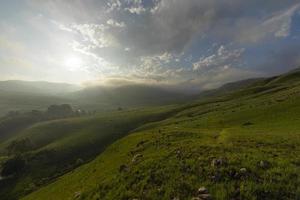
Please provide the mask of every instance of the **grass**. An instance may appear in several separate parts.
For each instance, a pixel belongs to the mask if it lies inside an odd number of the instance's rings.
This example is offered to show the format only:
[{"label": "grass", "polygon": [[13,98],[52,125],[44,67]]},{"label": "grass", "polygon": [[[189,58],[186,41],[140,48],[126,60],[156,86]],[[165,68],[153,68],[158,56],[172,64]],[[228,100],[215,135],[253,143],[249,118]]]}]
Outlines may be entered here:
[{"label": "grass", "polygon": [[[24,197],[27,200],[47,199],[51,200],[62,199],[125,199],[190,199],[196,196],[198,187],[205,186],[214,199],[221,200],[233,199],[254,200],[268,200],[300,199],[300,86],[294,83],[290,85],[285,85],[285,89],[260,85],[263,89],[249,88],[216,98],[194,103],[163,120],[149,123],[139,127],[129,135],[115,142],[94,160],[62,176],[54,182]],[[218,166],[212,165],[215,159],[223,161]]]},{"label": "grass", "polygon": [[110,144],[116,140],[124,136],[137,127],[145,123],[164,119],[176,111],[173,106],[162,107],[134,110],[109,112],[100,114],[94,117],[74,118],[39,123],[28,128],[22,131],[12,138],[1,144],[0,149],[3,156],[7,155],[6,148],[11,142],[21,140],[27,138],[31,141],[31,147],[22,153],[27,162],[26,167],[22,175],[14,180],[9,179],[6,183],[2,183],[3,186],[0,191],[2,199],[16,199],[21,196],[35,190],[42,185],[52,181],[57,177],[73,169],[78,166],[77,161],[79,159],[85,162],[89,161],[105,149]]}]

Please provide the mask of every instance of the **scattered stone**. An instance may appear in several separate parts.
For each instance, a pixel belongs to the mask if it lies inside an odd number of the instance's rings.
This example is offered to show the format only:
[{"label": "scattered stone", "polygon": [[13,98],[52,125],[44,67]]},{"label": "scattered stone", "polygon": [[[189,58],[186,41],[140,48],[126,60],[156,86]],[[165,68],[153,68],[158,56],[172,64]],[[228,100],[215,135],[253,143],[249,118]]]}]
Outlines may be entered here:
[{"label": "scattered stone", "polygon": [[132,161],[134,163],[138,161],[139,159],[143,157],[143,155],[141,154],[137,154],[133,156]]},{"label": "scattered stone", "polygon": [[211,199],[211,195],[209,194],[203,194],[199,195],[199,198],[202,200],[210,200]]},{"label": "scattered stone", "polygon": [[193,197],[192,200],[210,200],[211,198],[211,196],[208,192],[207,188],[203,187],[200,187],[198,190],[198,195],[197,197]]},{"label": "scattered stone", "polygon": [[213,159],[211,163],[211,166],[214,167],[219,167],[226,164],[226,163],[225,159],[219,158],[221,159]]},{"label": "scattered stone", "polygon": [[81,196],[81,192],[79,191],[77,192],[75,192],[74,197],[76,199],[80,197]]},{"label": "scattered stone", "polygon": [[263,168],[264,169],[268,169],[270,167],[270,163],[267,161],[263,160],[259,162],[259,167]]},{"label": "scattered stone", "polygon": [[200,187],[198,190],[198,194],[207,194],[208,192],[207,188],[203,187]]},{"label": "scattered stone", "polygon": [[246,168],[242,168],[238,171],[240,172],[236,174],[236,178],[239,179],[248,177],[249,173],[249,172]]},{"label": "scattered stone", "polygon": [[247,169],[245,168],[241,168],[240,171],[241,174],[246,174],[247,173]]}]

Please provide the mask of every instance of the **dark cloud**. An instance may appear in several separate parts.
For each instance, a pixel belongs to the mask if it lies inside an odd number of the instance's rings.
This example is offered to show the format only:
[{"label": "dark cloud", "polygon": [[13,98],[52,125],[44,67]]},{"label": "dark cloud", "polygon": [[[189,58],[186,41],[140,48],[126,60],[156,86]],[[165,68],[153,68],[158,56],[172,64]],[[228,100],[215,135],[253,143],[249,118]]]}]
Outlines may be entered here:
[{"label": "dark cloud", "polygon": [[[227,80],[237,79],[250,76],[264,72],[269,75],[299,64],[299,46],[290,42],[285,42],[270,53],[270,49],[263,46],[285,40],[290,40],[293,18],[300,8],[300,0],[197,0],[63,0],[28,0],[24,12],[15,13],[19,18],[19,34],[11,39],[16,40],[20,39],[29,50],[25,54],[26,59],[33,61],[33,65],[40,67],[44,61],[55,67],[47,67],[55,72],[62,68],[66,71],[64,64],[65,57],[79,55],[84,63],[83,68],[95,77],[122,77],[160,82],[183,82],[187,80],[191,84],[198,84],[206,88],[221,84]],[[256,49],[260,52],[264,58],[251,66],[242,65],[249,59],[248,50],[254,48],[252,58],[256,58]],[[39,72],[32,76],[38,76],[45,72],[45,68],[40,68]],[[74,79],[82,76],[83,72],[78,70]],[[217,48],[221,51],[213,53],[206,50]],[[7,52],[4,46],[3,51]],[[10,55],[16,57],[20,55]]]},{"label": "dark cloud", "polygon": [[288,16],[268,24],[263,24],[268,18],[272,19],[272,15],[276,14],[280,15],[279,11],[284,11],[297,3],[294,1],[266,1],[262,2],[257,0],[252,1],[230,0],[225,1],[213,0],[206,1],[192,0],[183,1],[181,0],[161,0],[151,12],[140,16],[142,18],[129,25],[127,33],[124,37],[132,45],[138,50],[150,54],[167,51],[172,52],[179,53],[197,37],[204,36],[214,36],[216,40],[225,38],[235,40],[250,42],[259,40],[272,31],[275,33],[280,29],[282,24],[289,20]]}]

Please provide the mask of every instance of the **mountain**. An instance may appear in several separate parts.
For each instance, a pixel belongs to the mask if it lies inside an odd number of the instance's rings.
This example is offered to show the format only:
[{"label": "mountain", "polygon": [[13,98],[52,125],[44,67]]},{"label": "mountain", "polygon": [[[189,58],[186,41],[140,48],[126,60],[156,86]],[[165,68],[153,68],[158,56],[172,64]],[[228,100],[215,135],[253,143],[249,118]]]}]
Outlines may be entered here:
[{"label": "mountain", "polygon": [[251,86],[254,84],[256,84],[261,81],[265,80],[265,78],[251,78],[253,79],[249,79],[232,82],[225,84],[222,86],[218,88],[210,90],[203,91],[199,94],[198,98],[209,97],[217,96],[219,95],[223,95],[227,93],[235,92],[235,91],[243,89]]},{"label": "mountain", "polygon": [[[271,199],[275,200],[290,199],[299,199],[298,184],[300,145],[300,81],[296,81],[298,74],[288,74],[289,81],[285,78],[287,74],[273,78],[254,81],[239,89],[230,85],[230,92],[212,97],[208,100],[203,99],[198,102],[191,102],[182,106],[164,120],[143,124],[134,130],[128,135],[114,143],[92,161],[62,176],[53,182],[24,197],[25,200],[38,199],[101,199],[105,200],[118,199],[198,199],[210,195],[214,199]],[[286,81],[277,81],[270,83],[274,79]]]},{"label": "mountain", "polygon": [[7,81],[0,81],[0,91],[3,91],[13,93],[23,93],[34,94],[53,95],[57,95],[66,93],[73,92],[80,89],[80,87],[75,85],[64,83],[55,83],[40,81],[29,81],[13,80],[9,80]]},{"label": "mountain", "polygon": [[81,88],[77,86],[63,83],[36,82],[16,81],[2,81],[0,84],[0,116],[3,115],[12,110],[29,111],[33,109],[44,109],[53,104],[59,104],[66,103],[71,104],[79,108],[90,110],[99,110],[97,111],[117,109],[119,107],[125,108],[130,107],[152,106],[159,105],[164,105],[174,103],[180,103],[188,100],[192,98],[192,96],[154,86],[140,84],[120,86],[116,87],[100,86]]},{"label": "mountain", "polygon": [[28,111],[36,109],[38,110],[45,109],[49,106],[53,104],[71,103],[73,101],[67,98],[65,94],[79,90],[80,87],[73,85],[62,83],[38,82],[12,80],[10,81],[0,81],[0,116],[4,115],[10,111]]},{"label": "mountain", "polygon": [[[70,94],[82,101],[105,102],[122,106],[135,104],[140,106],[111,111],[104,111],[92,116],[57,120],[39,123],[21,130],[12,137],[0,144],[0,163],[17,162],[13,159],[21,159],[24,165],[15,176],[0,181],[0,194],[3,199],[142,199],[190,199],[198,196],[197,190],[202,187],[215,199],[297,199],[297,179],[300,150],[299,131],[300,125],[300,75],[296,71],[273,77],[247,80],[228,84],[218,89],[208,92],[207,96],[199,96],[197,100],[178,102],[174,105],[153,106],[156,102],[161,103],[172,98],[156,96],[161,92],[165,94],[166,90],[143,86],[119,87],[112,90],[99,87],[89,88]],[[120,105],[118,100],[124,100],[124,104]],[[151,107],[142,106],[145,102]]]},{"label": "mountain", "polygon": [[94,104],[114,106],[127,107],[133,107],[155,105],[162,105],[166,104],[182,102],[191,98],[191,96],[158,87],[148,85],[138,84],[133,85],[129,85],[114,87],[106,87],[102,86],[90,87],[84,89],[73,93],[72,98],[86,104]]}]

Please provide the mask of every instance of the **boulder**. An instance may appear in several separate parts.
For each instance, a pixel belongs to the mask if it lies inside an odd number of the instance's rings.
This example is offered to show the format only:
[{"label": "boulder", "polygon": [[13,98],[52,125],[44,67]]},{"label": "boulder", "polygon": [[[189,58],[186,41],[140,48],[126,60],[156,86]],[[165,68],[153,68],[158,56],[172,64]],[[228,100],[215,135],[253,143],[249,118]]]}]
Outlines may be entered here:
[{"label": "boulder", "polygon": [[203,187],[200,187],[198,190],[198,194],[207,194],[208,192],[207,188]]},{"label": "boulder", "polygon": [[211,200],[211,195],[209,194],[202,194],[198,196],[200,197],[199,198],[202,200]]},{"label": "boulder", "polygon": [[245,168],[242,168],[239,170],[241,174],[245,174],[249,171]]}]

